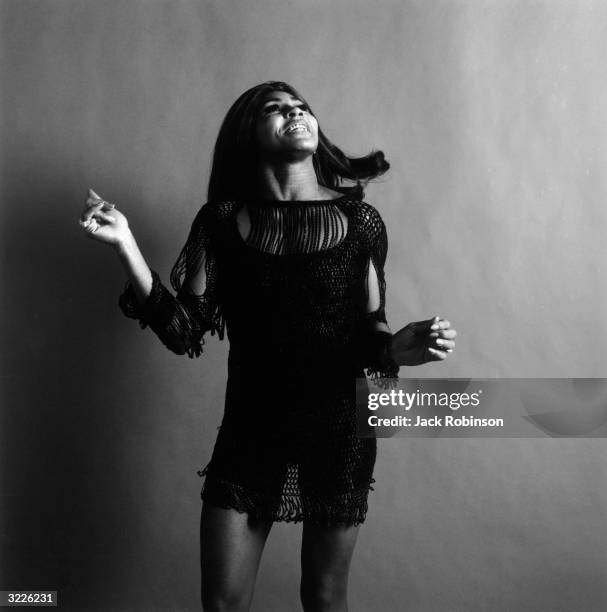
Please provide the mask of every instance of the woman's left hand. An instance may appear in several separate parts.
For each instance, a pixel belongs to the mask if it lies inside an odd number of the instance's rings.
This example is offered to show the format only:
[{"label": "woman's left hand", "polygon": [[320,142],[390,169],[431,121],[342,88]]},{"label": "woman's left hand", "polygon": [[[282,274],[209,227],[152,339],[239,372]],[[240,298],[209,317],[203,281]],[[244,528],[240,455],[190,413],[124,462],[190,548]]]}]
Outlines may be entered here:
[{"label": "woman's left hand", "polygon": [[451,324],[448,320],[435,316],[434,318],[424,321],[412,322],[394,334],[392,338],[391,349],[392,355],[398,364],[402,366],[409,366],[420,365],[432,361],[442,361],[455,349],[454,339],[457,334],[456,330],[451,328]]}]

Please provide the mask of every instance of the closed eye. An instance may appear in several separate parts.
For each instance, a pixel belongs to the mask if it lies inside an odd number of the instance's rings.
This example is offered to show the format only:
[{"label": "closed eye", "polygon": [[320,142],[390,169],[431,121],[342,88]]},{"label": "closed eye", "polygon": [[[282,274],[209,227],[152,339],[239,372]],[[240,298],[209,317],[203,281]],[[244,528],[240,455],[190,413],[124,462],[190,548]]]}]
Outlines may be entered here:
[{"label": "closed eye", "polygon": [[263,108],[263,113],[266,114],[270,114],[274,112],[279,110],[279,105],[277,104],[272,104]]},{"label": "closed eye", "polygon": [[275,103],[267,105],[263,109],[263,114],[271,114],[275,112],[286,112],[293,107],[298,108],[305,112],[310,113],[310,109],[308,105],[303,103],[299,103],[294,105],[286,104],[281,106]]}]

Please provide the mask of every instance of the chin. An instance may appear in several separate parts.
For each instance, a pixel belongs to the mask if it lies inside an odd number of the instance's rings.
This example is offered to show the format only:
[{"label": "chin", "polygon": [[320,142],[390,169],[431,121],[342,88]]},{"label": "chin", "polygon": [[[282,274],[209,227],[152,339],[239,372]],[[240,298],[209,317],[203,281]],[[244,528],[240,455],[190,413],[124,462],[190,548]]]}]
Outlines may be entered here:
[{"label": "chin", "polygon": [[291,149],[283,153],[284,157],[290,159],[294,161],[300,161],[308,157],[312,157],[315,152],[315,148],[299,148],[297,149]]},{"label": "chin", "polygon": [[303,145],[301,146],[293,146],[276,148],[274,149],[261,152],[261,157],[270,161],[300,161],[308,157],[311,157],[316,151],[316,147]]}]

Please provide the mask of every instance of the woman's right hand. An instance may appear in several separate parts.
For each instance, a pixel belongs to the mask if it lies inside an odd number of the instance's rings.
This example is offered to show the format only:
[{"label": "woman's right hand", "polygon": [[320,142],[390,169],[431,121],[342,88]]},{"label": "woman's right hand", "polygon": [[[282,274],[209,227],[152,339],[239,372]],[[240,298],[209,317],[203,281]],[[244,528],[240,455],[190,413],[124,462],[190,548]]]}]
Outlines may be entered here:
[{"label": "woman's right hand", "polygon": [[89,189],[82,214],[80,218],[80,224],[87,236],[116,247],[119,246],[128,240],[130,236],[130,232],[127,219],[123,214],[116,209],[115,205],[104,200],[91,189]]}]

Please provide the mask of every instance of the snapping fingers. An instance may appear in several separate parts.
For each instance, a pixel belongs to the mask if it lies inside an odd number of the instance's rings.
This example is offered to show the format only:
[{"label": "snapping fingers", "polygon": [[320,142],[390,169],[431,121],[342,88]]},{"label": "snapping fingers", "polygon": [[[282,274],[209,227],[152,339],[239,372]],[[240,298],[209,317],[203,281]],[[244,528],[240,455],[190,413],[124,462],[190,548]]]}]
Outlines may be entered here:
[{"label": "snapping fingers", "polygon": [[428,353],[429,353],[431,357],[430,358],[431,361],[437,361],[446,359],[448,351],[443,351],[430,347],[428,347]]},{"label": "snapping fingers", "polygon": [[441,331],[437,332],[437,337],[449,340],[453,340],[457,336],[457,332],[455,329],[449,328],[450,329],[439,330]]},{"label": "snapping fingers", "polygon": [[87,193],[87,197],[85,201],[84,209],[80,218],[80,223],[82,227],[86,228],[90,225],[94,215],[98,212],[111,210],[115,208],[115,204],[105,201],[90,188]]},{"label": "snapping fingers", "polygon": [[436,338],[433,343],[432,349],[433,348],[440,351],[452,352],[455,347],[455,341],[442,338]]},{"label": "snapping fingers", "polygon": [[96,210],[91,215],[88,220],[84,221],[80,220],[81,227],[85,230],[88,235],[93,234],[100,228],[115,222],[115,217],[100,210]]}]

